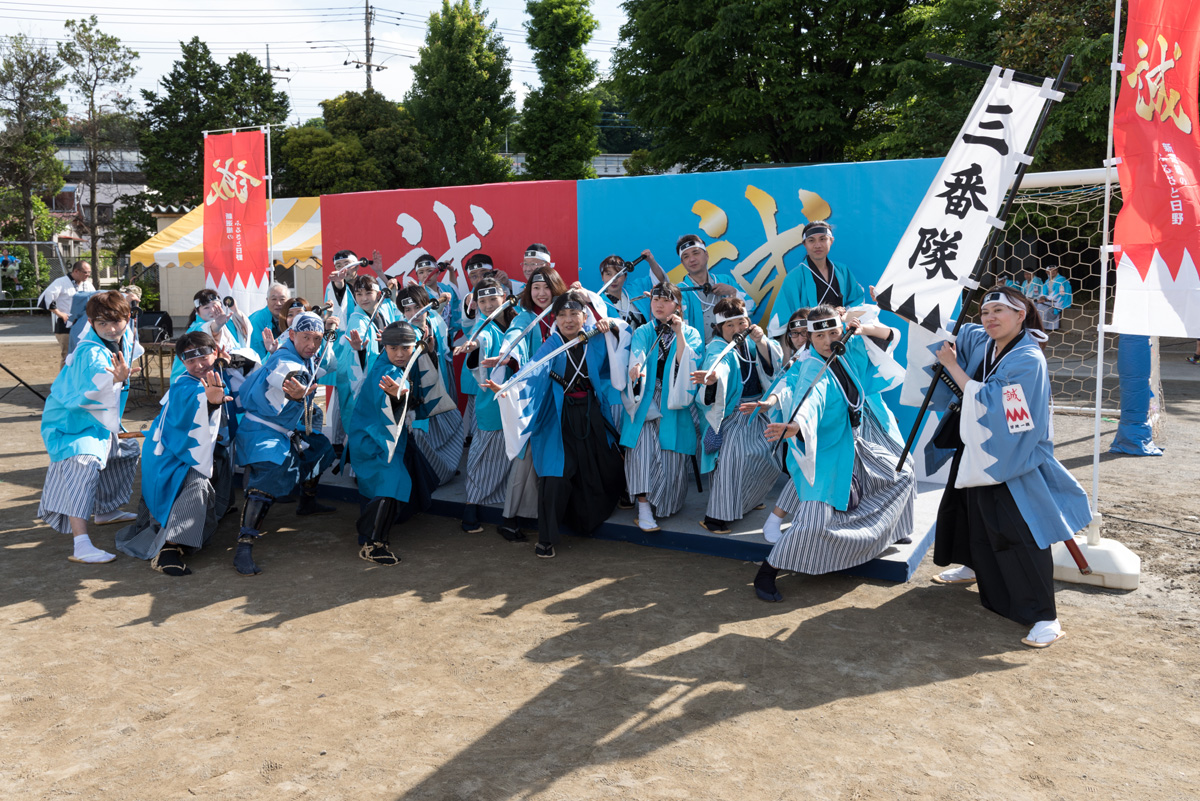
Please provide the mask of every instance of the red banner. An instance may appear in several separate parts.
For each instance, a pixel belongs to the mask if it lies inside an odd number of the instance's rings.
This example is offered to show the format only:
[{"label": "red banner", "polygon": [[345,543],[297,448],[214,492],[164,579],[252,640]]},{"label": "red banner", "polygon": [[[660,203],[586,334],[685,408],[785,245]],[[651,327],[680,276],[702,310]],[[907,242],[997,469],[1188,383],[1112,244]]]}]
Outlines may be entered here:
[{"label": "red banner", "polygon": [[1200,260],[1200,126],[1197,101],[1200,70],[1200,4],[1185,0],[1133,0],[1129,7],[1120,94],[1115,108],[1114,139],[1123,203],[1115,224],[1114,242],[1119,248],[1113,328],[1124,333],[1182,336],[1200,336],[1200,304],[1197,265]]},{"label": "red banner", "polygon": [[265,295],[268,271],[267,190],[265,176],[265,137],[261,129],[206,136],[204,154],[204,213],[203,236],[206,284],[223,295],[232,294],[242,309],[256,309]]},{"label": "red banner", "polygon": [[482,252],[492,257],[494,265],[516,280],[525,280],[520,266],[526,246],[537,241],[549,248],[556,268],[568,284],[577,279],[578,237],[575,181],[547,181],[359,193],[321,196],[322,252],[326,281],[331,271],[334,253],[344,249],[352,250],[361,258],[371,258],[372,252],[379,249],[383,263],[378,266],[390,275],[409,273],[421,251],[460,268],[471,255]]}]

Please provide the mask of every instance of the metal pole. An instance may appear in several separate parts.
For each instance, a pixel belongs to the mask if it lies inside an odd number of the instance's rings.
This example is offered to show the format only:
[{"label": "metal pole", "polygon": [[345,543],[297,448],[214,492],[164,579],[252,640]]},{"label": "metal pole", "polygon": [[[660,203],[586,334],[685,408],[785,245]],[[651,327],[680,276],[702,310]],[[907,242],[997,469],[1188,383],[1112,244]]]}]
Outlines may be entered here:
[{"label": "metal pole", "polygon": [[[1101,265],[1096,372],[1092,485],[1091,501],[1094,523],[1098,517],[1100,441],[1103,378],[1105,359],[1105,328],[1107,308],[1107,279],[1110,251],[1109,217],[1111,208],[1112,182],[1114,161],[1114,125],[1120,52],[1120,26],[1121,0],[1115,1],[1112,60],[1110,72],[1110,108],[1105,166],[1106,170],[1101,255]],[[1098,524],[1089,529],[1088,542],[1093,545],[1099,543]]]},{"label": "metal pole", "polygon": [[268,269],[268,287],[274,280],[273,239],[274,220],[273,215],[273,177],[271,143],[271,125],[265,126],[266,136],[267,183],[268,203],[267,207]]},{"label": "metal pole", "polygon": [[366,74],[366,91],[370,92],[372,89],[371,67],[372,63],[372,48],[370,28],[371,26],[371,13],[369,0],[364,0],[365,45],[365,63],[364,67]]},{"label": "metal pole", "polygon": [[[955,321],[950,336],[957,336],[968,308],[980,290],[979,281],[986,267],[991,261],[1002,233],[1000,229],[993,228],[983,251],[975,264],[970,277],[975,286],[969,290],[964,289],[958,317]],[[901,470],[908,455],[911,451],[944,367],[938,362],[934,364],[931,382],[897,464],[897,473]],[[996,218],[1006,223],[1028,165],[1020,162],[1002,208]],[[1030,139],[1026,154],[1030,155],[1035,152],[1051,108],[1054,101],[1047,100],[1044,104]],[[1073,60],[1073,55],[1067,55],[1052,86],[1055,91],[1060,91]]]}]

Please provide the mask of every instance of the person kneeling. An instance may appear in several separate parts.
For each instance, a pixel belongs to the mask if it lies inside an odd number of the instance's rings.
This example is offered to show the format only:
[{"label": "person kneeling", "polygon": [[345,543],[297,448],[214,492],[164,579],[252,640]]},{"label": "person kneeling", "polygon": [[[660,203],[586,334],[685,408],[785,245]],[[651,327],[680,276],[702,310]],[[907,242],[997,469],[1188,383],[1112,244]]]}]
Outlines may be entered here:
[{"label": "person kneeling", "polygon": [[351,456],[360,492],[369,499],[357,523],[361,559],[384,565],[395,565],[401,560],[389,547],[389,533],[393,524],[429,507],[432,492],[439,484],[438,476],[412,437],[412,419],[423,420],[457,410],[428,354],[436,358],[436,349],[428,338],[418,345],[417,332],[409,322],[394,322],[382,330],[383,351],[375,358],[355,404],[350,429]]},{"label": "person kneeling", "polygon": [[217,364],[218,354],[216,341],[206,332],[194,331],[181,336],[174,348],[186,371],[172,383],[163,406],[148,431],[142,461],[142,497],[136,522],[116,533],[116,548],[132,557],[151,560],[151,567],[171,577],[191,574],[182,557],[206,545],[217,528],[215,474],[229,469],[229,451],[219,442],[224,424],[224,404],[229,399]]},{"label": "person kneeling", "polygon": [[278,347],[263,367],[251,373],[241,388],[238,401],[246,413],[238,428],[235,445],[237,462],[245,468],[246,497],[234,565],[240,575],[251,576],[262,572],[252,559],[253,544],[262,536],[261,525],[276,498],[291,493],[300,483],[303,491],[296,510],[297,515],[329,514],[336,509],[316,502],[318,478],[333,462],[332,444],[321,432],[323,415],[312,399],[318,380],[326,371],[321,365],[325,349],[322,345],[326,327],[337,330],[334,317],[324,322],[315,313],[303,312],[294,317],[285,342]]}]

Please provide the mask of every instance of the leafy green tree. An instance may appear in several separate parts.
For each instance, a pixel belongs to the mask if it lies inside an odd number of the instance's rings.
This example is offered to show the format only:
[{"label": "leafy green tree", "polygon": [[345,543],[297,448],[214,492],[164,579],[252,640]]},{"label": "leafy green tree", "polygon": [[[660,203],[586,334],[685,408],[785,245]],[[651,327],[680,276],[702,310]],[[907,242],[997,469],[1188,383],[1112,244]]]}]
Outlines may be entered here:
[{"label": "leafy green tree", "polygon": [[[61,76],[61,64],[47,46],[33,42],[20,33],[0,41],[0,120],[5,126],[0,135],[0,183],[15,189],[19,200],[19,214],[11,216],[21,224],[6,234],[6,238],[27,241],[38,240],[35,225],[35,213],[39,194],[53,195],[61,189],[65,172],[63,164],[55,157],[55,137],[64,127],[66,108],[57,95],[66,83]],[[36,264],[36,249],[29,245],[29,265]]]},{"label": "leafy green tree", "polygon": [[[224,67],[215,61],[207,45],[196,36],[188,42],[181,43],[182,55],[161,80],[162,93],[142,89],[143,110],[138,138],[148,185],[159,194],[162,203],[191,207],[199,203],[203,190],[203,131],[235,127],[283,123],[291,108],[286,94],[275,90],[270,74],[252,55],[240,53],[230,58]],[[279,145],[273,141],[272,159],[278,161]]]},{"label": "leafy green tree", "polygon": [[424,154],[424,141],[410,115],[402,106],[386,99],[383,95],[371,89],[362,93],[349,92],[321,103],[325,126],[335,139],[357,138],[368,158],[372,159],[383,174],[386,188],[412,188],[426,185],[426,160]]},{"label": "leafy green tree", "polygon": [[113,118],[127,113],[133,103],[128,91],[128,81],[138,72],[133,63],[138,57],[137,53],[123,46],[118,38],[99,30],[97,17],[93,15],[87,20],[68,20],[65,25],[70,39],[58,45],[58,56],[66,67],[68,87],[86,106],[86,116],[81,119],[85,153],[85,164],[89,187],[89,214],[84,222],[89,234],[91,262],[95,263],[100,244],[98,232],[100,224],[97,203],[99,172],[102,166],[111,162],[111,152],[121,144],[113,139],[114,131],[121,127]]},{"label": "leafy green tree", "polygon": [[[62,222],[51,213],[42,199],[35,195],[30,198],[32,229],[27,228],[25,205],[26,200],[21,190],[13,188],[0,188],[0,240],[49,241],[63,228]],[[45,259],[40,259],[35,247],[29,246],[29,258],[21,258],[16,283],[22,286],[21,292],[13,295],[19,297],[35,297],[50,280],[49,266]],[[12,285],[6,285],[6,291],[13,292]]]},{"label": "leafy green tree", "polygon": [[525,25],[541,85],[530,92],[525,101],[523,113],[522,138],[527,153],[526,174],[531,179],[583,179],[596,177],[591,161],[599,152],[596,127],[599,119],[599,101],[588,89],[596,77],[595,63],[583,51],[598,24],[590,12],[590,0],[529,0],[526,6],[530,19]]},{"label": "leafy green tree", "polygon": [[630,119],[627,109],[628,105],[617,93],[610,81],[602,81],[591,90],[599,105],[598,146],[601,153],[630,154],[637,150],[648,150],[652,142],[649,136]]},{"label": "leafy green tree", "polygon": [[403,103],[426,140],[431,185],[456,185],[505,181],[511,176],[511,163],[499,153],[507,127],[514,117],[515,100],[511,87],[510,56],[494,23],[488,23],[480,0],[443,0],[441,10],[430,15],[425,43],[413,71],[413,85]]},{"label": "leafy green tree", "polygon": [[286,129],[281,139],[281,164],[286,172],[282,178],[288,196],[315,196],[348,192],[381,190],[388,188],[386,174],[368,154],[356,135],[337,139],[326,129],[307,126]]},{"label": "leafy green tree", "polygon": [[720,169],[751,163],[841,162],[858,139],[857,124],[862,113],[888,96],[890,79],[883,67],[909,32],[903,14],[910,0],[629,0],[624,5],[628,17],[614,55],[613,81],[619,94],[628,99],[631,116],[654,140],[653,158],[661,168],[678,163],[689,169]]},{"label": "leafy green tree", "polygon": [[986,73],[927,59],[924,54],[933,52],[988,64],[994,63],[1001,29],[999,0],[934,0],[911,6],[904,14],[914,34],[900,45],[893,63],[883,68],[894,82],[893,90],[884,101],[868,109],[859,119],[861,141],[850,153],[854,160],[936,157],[944,156],[969,113],[986,79]]},{"label": "leafy green tree", "polygon": [[1049,115],[1032,168],[1036,170],[1062,170],[1100,167],[1106,155],[1113,23],[1113,4],[1097,0],[1074,0],[1070,3],[1027,0],[1000,0],[1002,28],[999,39],[997,63],[1008,68],[1048,77],[1056,77],[1067,54],[1075,57],[1066,80],[1081,84],[1080,89],[1068,95]]},{"label": "leafy green tree", "polygon": [[155,234],[157,226],[150,208],[160,201],[157,196],[147,192],[143,192],[125,197],[122,206],[114,212],[112,225],[106,240],[117,254],[125,254],[129,253]]}]

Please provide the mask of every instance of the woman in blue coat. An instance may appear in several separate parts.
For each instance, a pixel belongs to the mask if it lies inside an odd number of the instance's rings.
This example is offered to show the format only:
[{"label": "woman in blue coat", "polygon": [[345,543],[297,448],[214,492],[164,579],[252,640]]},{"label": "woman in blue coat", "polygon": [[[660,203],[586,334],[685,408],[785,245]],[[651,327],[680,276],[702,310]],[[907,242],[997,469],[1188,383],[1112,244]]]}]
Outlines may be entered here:
[{"label": "woman in blue coat", "polygon": [[1032,303],[1014,288],[989,290],[980,304],[981,325],[967,324],[961,327],[955,344],[944,343],[936,355],[962,394],[958,399],[944,386],[938,386],[933,399],[934,408],[947,411],[925,453],[933,471],[951,459],[950,479],[938,510],[934,557],[938,565],[961,564],[965,567],[942,573],[940,584],[977,579],[981,603],[988,609],[1030,628],[1022,643],[1042,649],[1063,636],[1054,600],[1052,544],[1066,540],[1091,522],[1088,497],[1072,476],[1054,457],[1051,425],[1049,376],[1040,344],[1046,339]]},{"label": "woman in blue coat", "polygon": [[644,531],[658,531],[657,517],[671,516],[682,508],[690,478],[689,461],[695,458],[697,439],[692,409],[696,390],[689,377],[697,366],[704,348],[698,331],[682,322],[681,293],[675,285],[665,282],[655,286],[651,292],[652,322],[639,326],[633,334],[628,384],[623,396],[627,411],[619,443],[626,448],[625,473],[629,493],[637,502],[639,527]]}]

